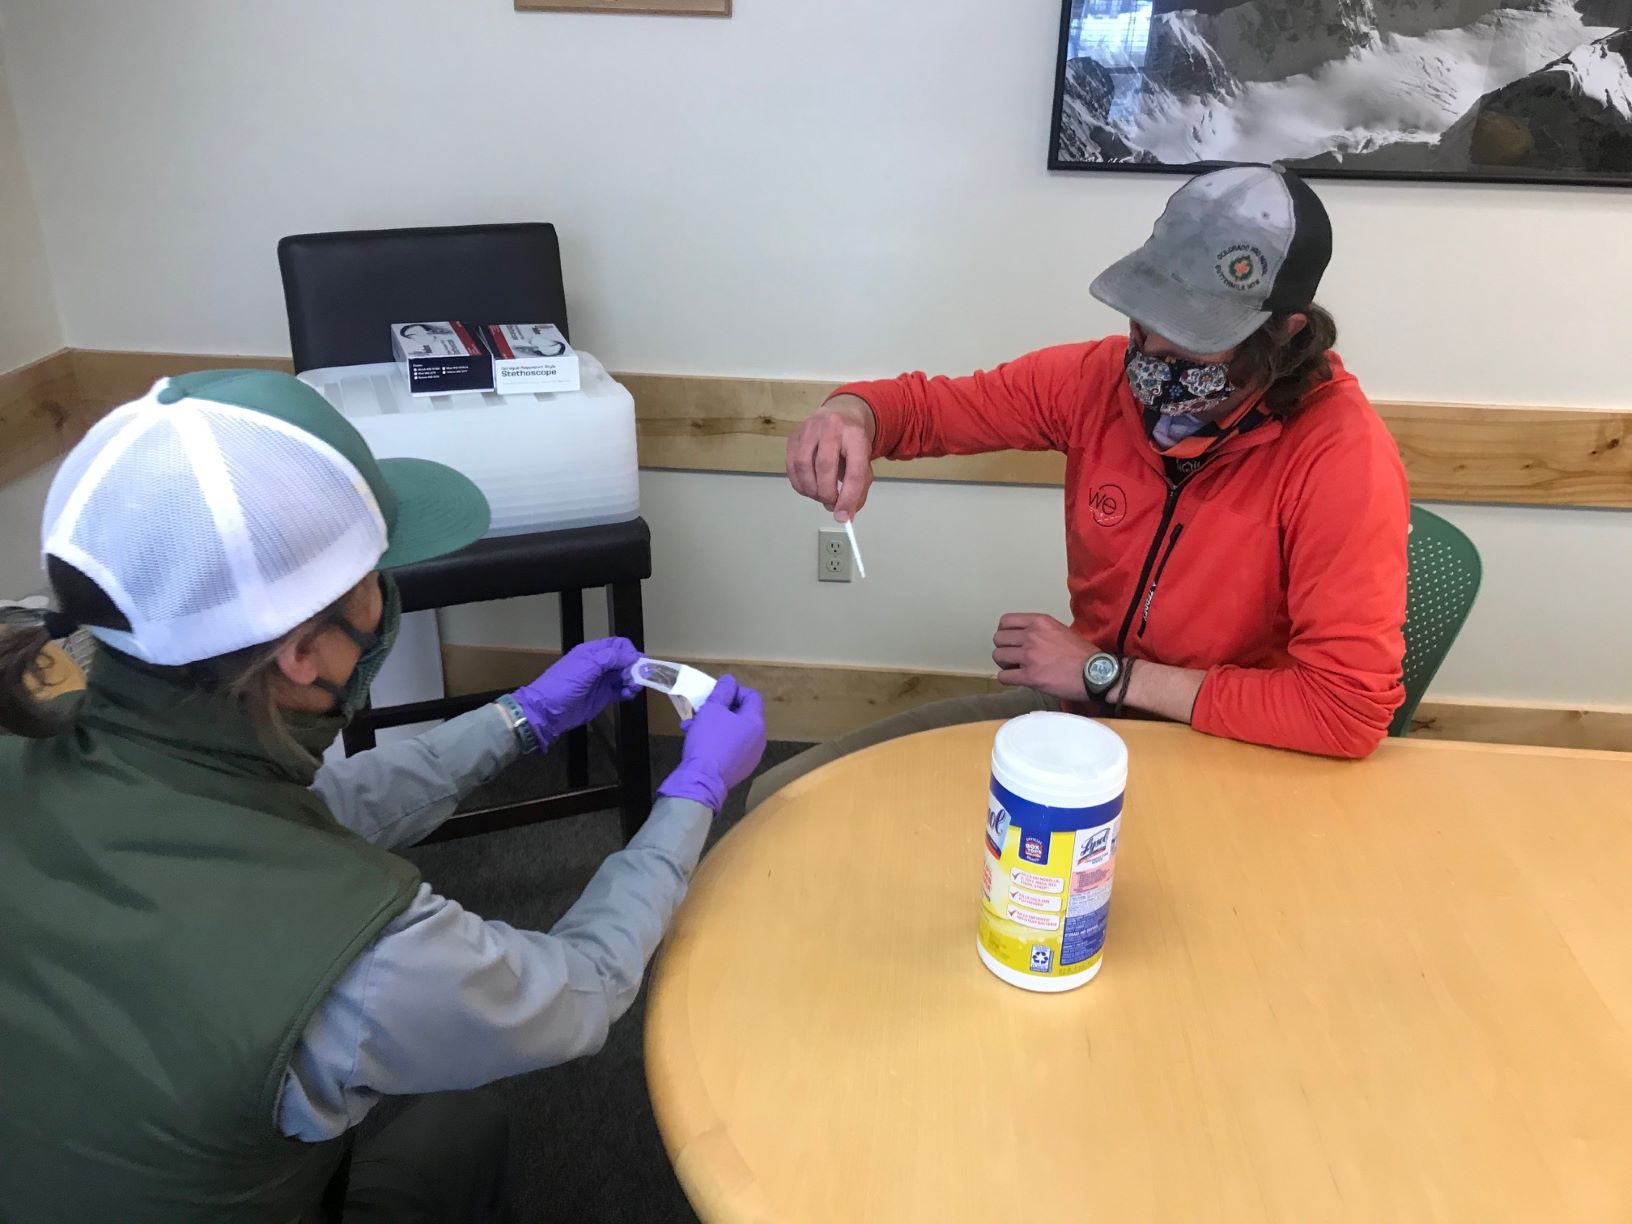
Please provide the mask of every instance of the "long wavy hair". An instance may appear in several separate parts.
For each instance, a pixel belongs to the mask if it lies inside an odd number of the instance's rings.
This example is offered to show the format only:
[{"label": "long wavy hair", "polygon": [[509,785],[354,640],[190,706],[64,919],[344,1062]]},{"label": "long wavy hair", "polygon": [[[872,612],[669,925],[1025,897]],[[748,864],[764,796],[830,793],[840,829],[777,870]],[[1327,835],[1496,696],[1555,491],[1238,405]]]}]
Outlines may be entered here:
[{"label": "long wavy hair", "polygon": [[[1230,379],[1239,387],[1266,386],[1264,402],[1269,414],[1285,420],[1296,414],[1308,393],[1333,375],[1328,355],[1337,340],[1336,320],[1322,307],[1312,304],[1303,310],[1276,314],[1237,348],[1230,364]],[[1293,335],[1287,335],[1287,322],[1293,313],[1307,316],[1307,324]]]}]

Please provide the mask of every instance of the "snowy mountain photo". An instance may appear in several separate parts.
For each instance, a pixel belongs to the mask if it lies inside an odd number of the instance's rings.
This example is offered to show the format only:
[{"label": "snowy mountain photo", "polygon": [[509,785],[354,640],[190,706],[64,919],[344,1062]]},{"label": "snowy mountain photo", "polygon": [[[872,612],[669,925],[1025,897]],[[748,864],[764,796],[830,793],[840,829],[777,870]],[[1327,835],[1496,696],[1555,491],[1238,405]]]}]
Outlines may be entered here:
[{"label": "snowy mountain photo", "polygon": [[1066,0],[1051,165],[1062,170],[1105,167],[1178,168],[1233,161],[1283,161],[1312,173],[1366,173],[1408,178],[1503,178],[1632,184],[1632,0],[1118,0]]}]

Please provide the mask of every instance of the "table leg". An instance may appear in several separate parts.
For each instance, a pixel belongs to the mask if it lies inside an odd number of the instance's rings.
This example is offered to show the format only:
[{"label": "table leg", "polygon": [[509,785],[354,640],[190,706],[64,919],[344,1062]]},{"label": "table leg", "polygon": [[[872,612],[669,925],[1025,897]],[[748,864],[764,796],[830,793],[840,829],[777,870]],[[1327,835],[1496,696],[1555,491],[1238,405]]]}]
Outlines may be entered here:
[{"label": "table leg", "polygon": [[[559,592],[560,623],[563,654],[585,640],[584,608],[581,589]],[[567,733],[565,737],[568,780],[570,789],[580,789],[588,785],[589,771],[589,738],[587,729],[579,728]]]},{"label": "table leg", "polygon": [[342,730],[341,739],[347,758],[360,752],[373,749],[377,746],[377,734],[371,718],[372,706],[368,702]]},{"label": "table leg", "polygon": [[[616,716],[616,740],[622,826],[626,841],[633,837],[649,814],[652,797],[652,787],[647,709],[643,693],[641,698],[619,703]],[[607,595],[611,634],[629,638],[638,649],[644,649],[642,597],[639,581],[611,585]]]}]

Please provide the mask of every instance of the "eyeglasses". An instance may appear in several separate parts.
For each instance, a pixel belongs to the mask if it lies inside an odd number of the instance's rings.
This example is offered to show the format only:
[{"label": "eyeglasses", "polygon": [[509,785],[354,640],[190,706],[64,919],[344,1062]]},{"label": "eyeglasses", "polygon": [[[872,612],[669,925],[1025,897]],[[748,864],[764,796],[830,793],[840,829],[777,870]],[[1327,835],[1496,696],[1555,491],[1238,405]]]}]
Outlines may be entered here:
[{"label": "eyeglasses", "polygon": [[[368,632],[359,629],[348,620],[341,609],[338,608],[328,617],[326,623],[338,629],[354,643],[362,653],[366,654],[381,643],[381,636],[378,631]],[[380,583],[379,574],[375,574],[376,583]],[[382,603],[385,591],[381,587]]]}]

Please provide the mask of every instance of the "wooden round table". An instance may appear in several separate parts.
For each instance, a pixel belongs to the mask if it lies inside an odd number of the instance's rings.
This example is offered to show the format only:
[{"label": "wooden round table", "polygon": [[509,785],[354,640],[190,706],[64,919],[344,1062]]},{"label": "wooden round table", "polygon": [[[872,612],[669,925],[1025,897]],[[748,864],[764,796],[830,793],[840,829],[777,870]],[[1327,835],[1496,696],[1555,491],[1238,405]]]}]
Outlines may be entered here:
[{"label": "wooden round table", "polygon": [[1103,973],[1086,987],[1061,995],[1032,994],[1000,982],[976,958],[975,933],[992,722],[932,732],[872,748],[807,776],[772,798],[721,843],[701,868],[660,962],[649,1011],[646,1068],[658,1121],[681,1182],[704,1221],[1289,1221],[1632,1221],[1632,755],[1392,741],[1365,763],[1325,761],[1206,738],[1179,726],[1120,724],[1132,761]]}]

